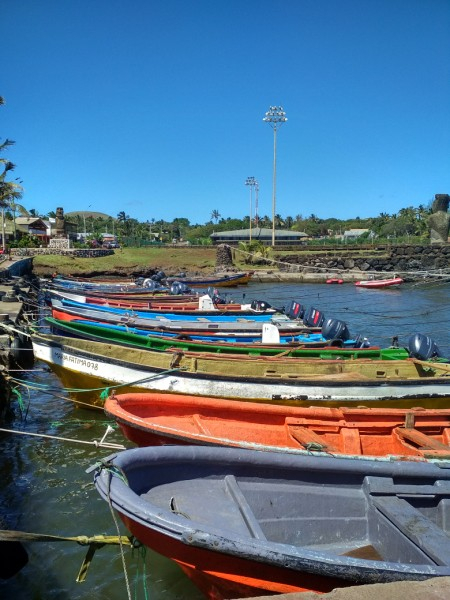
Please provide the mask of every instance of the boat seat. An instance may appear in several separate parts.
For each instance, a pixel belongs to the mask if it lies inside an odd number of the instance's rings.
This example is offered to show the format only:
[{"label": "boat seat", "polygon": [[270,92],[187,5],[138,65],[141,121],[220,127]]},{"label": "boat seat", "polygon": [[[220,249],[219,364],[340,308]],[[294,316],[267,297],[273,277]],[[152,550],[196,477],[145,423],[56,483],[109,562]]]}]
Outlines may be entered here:
[{"label": "boat seat", "polygon": [[433,457],[450,458],[450,447],[414,428],[396,427],[393,432],[401,439],[417,447],[418,451],[425,457],[429,458]]},{"label": "boat seat", "polygon": [[263,532],[259,523],[255,517],[242,492],[238,484],[234,475],[227,475],[224,479],[225,485],[233,500],[237,506],[248,529],[252,537],[257,539],[266,540],[266,537]]},{"label": "boat seat", "polygon": [[290,436],[294,439],[306,449],[311,451],[335,452],[339,452],[338,448],[329,443],[321,436],[308,428],[292,423],[291,424],[287,418],[286,423]]},{"label": "boat seat", "polygon": [[389,523],[395,527],[423,553],[429,557],[435,564],[445,566],[450,566],[450,539],[443,530],[405,500],[393,495],[386,496],[371,496],[373,507],[388,519]]}]

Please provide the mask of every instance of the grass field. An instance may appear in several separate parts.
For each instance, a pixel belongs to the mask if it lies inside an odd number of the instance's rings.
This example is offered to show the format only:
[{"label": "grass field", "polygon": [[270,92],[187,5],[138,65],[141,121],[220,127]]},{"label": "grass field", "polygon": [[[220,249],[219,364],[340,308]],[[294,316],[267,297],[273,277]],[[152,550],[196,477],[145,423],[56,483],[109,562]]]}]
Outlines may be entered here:
[{"label": "grass field", "polygon": [[192,275],[197,274],[208,274],[214,272],[216,261],[216,249],[212,247],[198,248],[190,248],[182,247],[176,248],[166,247],[162,248],[148,247],[146,248],[125,248],[115,251],[114,255],[95,258],[76,258],[68,256],[54,255],[48,255],[36,256],[33,261],[35,273],[40,276],[48,276],[55,272],[65,275],[78,276],[88,274],[144,275],[146,271],[162,270],[168,274],[174,274],[183,271]]}]

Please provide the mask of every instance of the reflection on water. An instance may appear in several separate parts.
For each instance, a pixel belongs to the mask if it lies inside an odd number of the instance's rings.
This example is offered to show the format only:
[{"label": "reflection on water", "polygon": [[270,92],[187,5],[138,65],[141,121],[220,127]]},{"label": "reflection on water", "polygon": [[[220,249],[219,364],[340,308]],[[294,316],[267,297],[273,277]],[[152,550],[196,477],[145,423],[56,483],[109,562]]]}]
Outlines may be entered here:
[{"label": "reflection on water", "polygon": [[[0,432],[2,447],[0,458],[0,474],[2,485],[0,500],[1,513],[11,529],[60,536],[94,535],[99,534],[116,535],[117,531],[107,504],[99,497],[92,484],[92,476],[85,473],[86,467],[111,454],[111,450],[59,440],[30,437]],[[431,336],[446,356],[450,356],[449,286],[429,288],[405,286],[395,290],[372,290],[356,289],[353,285],[283,284],[252,284],[226,293],[237,301],[263,299],[278,307],[287,305],[292,298],[307,306],[313,306],[323,311],[327,317],[339,318],[347,322],[352,335],[363,334],[372,342],[384,346],[389,345],[394,336],[398,336],[400,345],[406,345],[410,334],[418,332]],[[117,546],[104,547],[96,552],[84,583],[75,581],[87,549],[73,542],[28,542],[29,564],[14,578],[0,583],[0,597],[22,599],[95,599],[123,600],[127,595],[120,550]],[[101,440],[108,422],[102,410],[80,408],[68,400],[60,379],[43,364],[37,363],[34,371],[25,376],[30,385],[30,389],[20,388],[27,420],[21,420],[17,404],[10,421],[1,425],[6,428],[86,441]],[[148,550],[144,566],[140,552],[125,550],[125,561],[133,598],[194,600],[202,596],[175,565]],[[117,430],[107,438],[112,442],[131,446]],[[57,395],[34,388],[35,384],[46,385],[57,391]],[[80,387],[80,380],[76,380],[69,387]]]}]

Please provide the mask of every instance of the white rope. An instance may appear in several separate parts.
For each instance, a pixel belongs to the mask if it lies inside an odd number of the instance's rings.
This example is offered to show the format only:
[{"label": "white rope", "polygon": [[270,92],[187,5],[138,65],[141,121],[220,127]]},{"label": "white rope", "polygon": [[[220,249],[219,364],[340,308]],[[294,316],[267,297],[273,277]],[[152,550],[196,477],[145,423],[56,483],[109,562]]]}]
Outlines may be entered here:
[{"label": "white rope", "polygon": [[0,428],[0,431],[8,433],[31,436],[58,440],[82,444],[91,445],[98,447],[112,449],[117,449],[122,450],[127,448],[121,444],[109,443],[104,441],[107,434],[113,430],[109,425],[104,435],[100,441],[95,440],[91,441],[87,441],[61,437],[44,434],[40,434],[36,433],[13,430],[4,428]]},{"label": "white rope", "polygon": [[[346,273],[356,276],[360,276],[364,274],[369,274],[392,275],[393,271],[362,271],[358,269],[347,269],[331,267],[323,267],[315,265],[303,265],[282,261],[281,260],[258,256],[256,254],[248,252],[238,248],[232,249],[250,258],[255,258],[259,260],[263,260],[272,265],[283,265],[290,268],[290,272],[299,272],[305,269],[314,270],[320,273]],[[435,277],[439,278],[450,279],[450,269],[435,269],[437,270],[425,271],[407,271],[395,270],[395,273],[405,276],[422,278],[423,277]]]}]

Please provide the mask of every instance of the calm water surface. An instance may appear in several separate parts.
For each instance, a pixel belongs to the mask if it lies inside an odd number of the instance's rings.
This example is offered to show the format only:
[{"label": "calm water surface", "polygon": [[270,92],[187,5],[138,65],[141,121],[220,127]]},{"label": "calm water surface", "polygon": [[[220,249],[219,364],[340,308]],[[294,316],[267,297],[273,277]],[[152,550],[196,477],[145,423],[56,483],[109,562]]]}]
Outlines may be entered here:
[{"label": "calm water surface", "polygon": [[[62,536],[94,535],[99,534],[116,535],[117,531],[108,506],[98,495],[92,484],[92,475],[85,474],[85,469],[102,457],[108,456],[112,451],[66,441],[30,437],[24,435],[0,433],[1,446],[0,463],[1,490],[0,499],[0,513],[7,521],[10,528],[21,531]],[[226,293],[237,301],[257,299],[266,300],[274,306],[286,306],[291,299],[323,311],[326,316],[346,320],[352,335],[363,334],[374,344],[388,346],[396,335],[401,345],[406,345],[411,334],[418,332],[431,336],[446,356],[450,356],[450,286],[405,285],[399,289],[381,290],[363,290],[350,285],[253,284]],[[17,576],[7,581],[0,581],[0,598],[45,600],[86,599],[124,600],[128,598],[120,549],[115,546],[104,547],[96,552],[84,583],[75,582],[87,549],[73,542],[34,542],[26,544],[30,562]],[[36,363],[34,371],[21,376],[29,381],[30,389],[21,388],[24,414],[16,403],[10,419],[1,425],[6,428],[86,441],[98,440],[103,436],[108,422],[103,412],[77,408],[69,401],[59,381],[43,363]],[[144,558],[140,552],[126,549],[125,554],[126,569],[133,599],[195,600],[203,597],[177,567],[149,550]],[[130,446],[117,429],[107,440]],[[50,386],[52,393],[32,388],[36,384]]]}]

